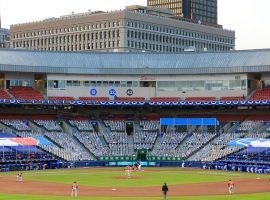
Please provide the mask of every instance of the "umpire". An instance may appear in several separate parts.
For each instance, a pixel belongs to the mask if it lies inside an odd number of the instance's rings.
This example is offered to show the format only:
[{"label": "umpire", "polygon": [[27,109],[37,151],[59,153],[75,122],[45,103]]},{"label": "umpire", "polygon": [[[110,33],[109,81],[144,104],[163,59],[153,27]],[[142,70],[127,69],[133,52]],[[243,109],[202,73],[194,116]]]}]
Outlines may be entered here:
[{"label": "umpire", "polygon": [[165,182],[163,186],[162,185],[162,190],[164,198],[164,200],[166,200],[168,190],[169,190],[167,185]]}]

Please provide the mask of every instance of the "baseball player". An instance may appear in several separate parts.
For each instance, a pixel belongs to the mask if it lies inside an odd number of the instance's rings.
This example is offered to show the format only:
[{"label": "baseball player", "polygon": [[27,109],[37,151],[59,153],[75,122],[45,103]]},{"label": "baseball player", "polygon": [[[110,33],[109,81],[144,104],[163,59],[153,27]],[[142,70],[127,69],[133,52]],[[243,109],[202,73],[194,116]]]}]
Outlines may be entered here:
[{"label": "baseball player", "polygon": [[166,183],[164,183],[163,187],[162,185],[162,189],[164,200],[168,199],[167,198],[167,192],[169,191],[168,187]]},{"label": "baseball player", "polygon": [[71,196],[73,196],[77,197],[78,193],[78,185],[75,180],[72,185],[72,189]]},{"label": "baseball player", "polygon": [[17,174],[16,178],[16,182],[20,182],[19,181],[20,177],[19,179],[20,175],[21,174]]},{"label": "baseball player", "polygon": [[231,180],[229,180],[228,184],[228,188],[229,194],[233,194],[234,193],[234,189],[235,185],[233,181]]},{"label": "baseball player", "polygon": [[142,163],[138,162],[138,170],[141,171],[141,164]]},{"label": "baseball player", "polygon": [[23,180],[23,175],[24,174],[20,173],[16,176],[16,182],[22,182]]},{"label": "baseball player", "polygon": [[129,166],[127,166],[125,170],[125,176],[130,177],[131,167]]}]

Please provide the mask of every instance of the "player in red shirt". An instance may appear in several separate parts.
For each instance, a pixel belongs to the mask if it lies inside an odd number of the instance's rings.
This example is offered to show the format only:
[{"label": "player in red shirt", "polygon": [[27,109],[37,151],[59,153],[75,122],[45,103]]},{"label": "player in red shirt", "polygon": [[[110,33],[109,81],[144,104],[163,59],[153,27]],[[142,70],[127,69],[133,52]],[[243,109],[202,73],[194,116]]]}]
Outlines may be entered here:
[{"label": "player in red shirt", "polygon": [[78,193],[78,184],[74,181],[71,188],[72,188],[71,196],[73,196],[77,197]]},{"label": "player in red shirt", "polygon": [[228,188],[229,194],[233,194],[234,193],[234,189],[235,185],[233,181],[231,180],[229,180],[228,184]]}]

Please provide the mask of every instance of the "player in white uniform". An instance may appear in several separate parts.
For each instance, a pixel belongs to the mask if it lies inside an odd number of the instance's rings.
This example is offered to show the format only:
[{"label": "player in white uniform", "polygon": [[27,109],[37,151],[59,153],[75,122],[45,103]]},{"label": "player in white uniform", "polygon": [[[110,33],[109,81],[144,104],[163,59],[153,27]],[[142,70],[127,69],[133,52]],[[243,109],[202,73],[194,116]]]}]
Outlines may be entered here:
[{"label": "player in white uniform", "polygon": [[129,166],[128,165],[125,169],[125,176],[130,177],[131,167]]}]

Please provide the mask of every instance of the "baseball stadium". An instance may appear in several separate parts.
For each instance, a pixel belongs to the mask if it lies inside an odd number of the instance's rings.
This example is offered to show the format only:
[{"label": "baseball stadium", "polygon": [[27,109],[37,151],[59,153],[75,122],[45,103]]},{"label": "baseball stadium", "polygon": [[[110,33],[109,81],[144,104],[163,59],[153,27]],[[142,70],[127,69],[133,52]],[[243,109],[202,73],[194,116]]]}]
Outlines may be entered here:
[{"label": "baseball stadium", "polygon": [[[269,200],[270,191],[270,49],[215,52],[151,53],[113,52],[53,52],[18,49],[0,49],[0,199],[55,200],[61,199],[120,200],[154,200],[165,199],[164,194],[171,200],[214,200],[219,199],[242,200]],[[164,189],[165,182],[168,190]]]}]

